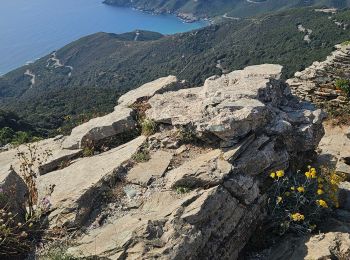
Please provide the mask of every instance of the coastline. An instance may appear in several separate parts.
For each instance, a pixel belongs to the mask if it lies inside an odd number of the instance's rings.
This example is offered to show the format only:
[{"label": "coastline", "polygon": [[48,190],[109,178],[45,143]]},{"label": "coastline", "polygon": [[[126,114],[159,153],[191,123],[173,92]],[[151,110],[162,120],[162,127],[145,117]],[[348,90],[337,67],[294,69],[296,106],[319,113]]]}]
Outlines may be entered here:
[{"label": "coastline", "polygon": [[167,10],[151,9],[147,9],[138,7],[131,4],[125,5],[118,5],[113,3],[109,3],[108,0],[103,1],[103,5],[104,4],[112,6],[123,7],[128,7],[138,11],[154,15],[173,15],[180,19],[182,22],[187,23],[191,23],[204,21],[208,23],[210,25],[214,23],[213,20],[208,17],[201,18],[196,16],[192,13],[185,13]]}]

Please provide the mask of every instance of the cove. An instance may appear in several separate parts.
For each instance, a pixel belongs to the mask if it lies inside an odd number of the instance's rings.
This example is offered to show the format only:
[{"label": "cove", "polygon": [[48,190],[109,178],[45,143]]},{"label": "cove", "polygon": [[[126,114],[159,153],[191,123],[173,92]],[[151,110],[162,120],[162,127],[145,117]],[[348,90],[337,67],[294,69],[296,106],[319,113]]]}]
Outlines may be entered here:
[{"label": "cove", "polygon": [[164,34],[171,34],[193,30],[205,26],[206,22],[185,23],[176,17],[171,15],[153,15],[129,8],[120,8],[103,4],[101,0],[2,0],[0,4],[0,75],[34,60],[47,54],[81,37],[98,32],[120,33],[132,31],[138,29],[154,31]]}]

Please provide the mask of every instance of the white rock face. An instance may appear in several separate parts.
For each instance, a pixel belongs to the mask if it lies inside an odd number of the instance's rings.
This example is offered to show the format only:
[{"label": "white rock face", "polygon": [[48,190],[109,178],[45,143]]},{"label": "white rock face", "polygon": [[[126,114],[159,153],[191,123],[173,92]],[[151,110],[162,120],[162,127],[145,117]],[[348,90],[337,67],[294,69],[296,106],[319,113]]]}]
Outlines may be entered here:
[{"label": "white rock face", "polygon": [[147,83],[136,89],[130,91],[125,94],[119,98],[118,103],[120,105],[129,106],[141,99],[153,97],[156,94],[161,94],[165,92],[176,90],[180,87],[180,83],[175,76],[170,76],[166,77],[160,78],[154,81]]},{"label": "white rock face", "polygon": [[118,102],[118,106],[115,107],[113,112],[102,117],[95,118],[73,129],[70,136],[67,137],[63,143],[63,148],[68,149],[80,149],[92,144],[94,145],[100,141],[110,137],[114,137],[118,135],[131,133],[136,127],[136,122],[134,116],[134,111],[129,107],[137,101],[147,99],[158,93],[163,93],[169,91],[176,90],[184,86],[183,83],[179,82],[175,76],[168,76],[145,84],[140,87],[129,92],[119,98]]},{"label": "white rock face", "polygon": [[81,148],[85,146],[90,142],[96,142],[103,139],[127,132],[132,130],[136,128],[136,123],[132,115],[134,110],[121,106],[117,106],[115,111],[102,117],[95,118],[73,129],[71,135],[66,138],[63,143],[63,149],[77,149]]}]

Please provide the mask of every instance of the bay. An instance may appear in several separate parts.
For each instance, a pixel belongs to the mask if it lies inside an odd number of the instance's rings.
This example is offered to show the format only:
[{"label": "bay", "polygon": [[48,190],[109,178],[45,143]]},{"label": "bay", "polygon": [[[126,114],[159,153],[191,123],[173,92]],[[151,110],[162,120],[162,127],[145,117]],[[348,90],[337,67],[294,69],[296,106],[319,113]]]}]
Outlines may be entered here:
[{"label": "bay", "polygon": [[185,23],[176,17],[171,15],[153,15],[129,8],[122,8],[103,4],[101,0],[0,0],[0,75],[34,60],[47,54],[79,38],[93,33],[100,32],[120,33],[132,31],[138,29],[156,31],[165,34],[171,34],[188,31],[205,26],[206,22]]}]

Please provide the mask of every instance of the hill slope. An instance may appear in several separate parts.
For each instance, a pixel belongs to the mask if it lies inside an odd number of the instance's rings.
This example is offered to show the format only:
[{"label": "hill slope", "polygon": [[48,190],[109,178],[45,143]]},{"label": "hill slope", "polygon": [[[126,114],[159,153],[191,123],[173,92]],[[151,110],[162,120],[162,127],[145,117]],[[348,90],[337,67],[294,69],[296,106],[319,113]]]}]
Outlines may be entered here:
[{"label": "hill slope", "polygon": [[[172,74],[186,80],[193,85],[201,84],[205,78],[215,74],[242,68],[248,65],[266,63],[277,63],[285,66],[284,77],[291,77],[295,71],[303,69],[314,61],[324,59],[331,51],[336,43],[342,42],[350,38],[350,31],[336,25],[334,20],[350,24],[350,11],[343,11],[329,19],[327,14],[316,12],[310,9],[296,9],[269,15],[215,25],[196,31],[169,36],[144,37],[145,41],[134,41],[135,33],[123,36],[103,33],[98,33],[78,40],[53,53],[42,58],[33,64],[22,67],[7,74],[0,78],[0,108],[10,109],[40,128],[54,129],[63,125],[74,125],[73,119],[83,121],[93,113],[105,113],[112,110],[118,96],[151,80]],[[298,30],[298,25],[311,30],[310,43],[304,40],[306,33]]]},{"label": "hill slope", "polygon": [[346,0],[279,0],[209,0],[150,0],[105,0],[104,3],[112,5],[134,7],[142,10],[160,13],[174,13],[181,16],[184,14],[192,14],[196,17],[202,18],[220,16],[226,13],[231,16],[240,17],[245,17],[275,11],[285,10],[289,8],[312,6],[323,6],[339,8],[350,7],[350,1]]}]

